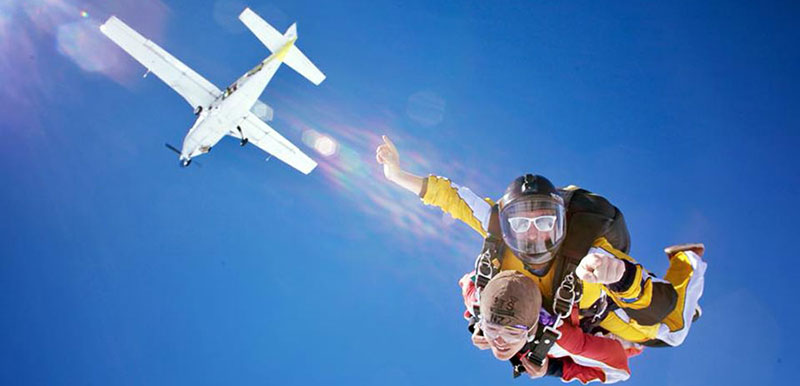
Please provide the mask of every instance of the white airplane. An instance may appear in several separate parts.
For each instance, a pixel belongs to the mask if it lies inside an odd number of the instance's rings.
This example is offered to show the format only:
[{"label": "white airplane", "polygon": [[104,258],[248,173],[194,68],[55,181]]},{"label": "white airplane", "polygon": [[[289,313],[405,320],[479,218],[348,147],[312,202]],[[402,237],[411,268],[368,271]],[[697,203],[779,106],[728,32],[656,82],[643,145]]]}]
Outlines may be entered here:
[{"label": "white airplane", "polygon": [[283,62],[318,86],[326,77],[294,44],[297,38],[296,24],[292,24],[284,34],[280,33],[247,7],[238,17],[273,54],[266,58],[222,91],[177,59],[155,44],[138,33],[113,15],[99,28],[103,33],[148,69],[148,73],[152,72],[184,98],[192,106],[197,119],[183,140],[182,151],[167,144],[169,148],[179,154],[180,165],[188,167],[194,157],[207,153],[225,134],[239,139],[242,146],[250,142],[305,174],[310,173],[318,164],[263,121],[250,110],[257,104],[267,108],[271,117],[271,109],[257,99]]}]

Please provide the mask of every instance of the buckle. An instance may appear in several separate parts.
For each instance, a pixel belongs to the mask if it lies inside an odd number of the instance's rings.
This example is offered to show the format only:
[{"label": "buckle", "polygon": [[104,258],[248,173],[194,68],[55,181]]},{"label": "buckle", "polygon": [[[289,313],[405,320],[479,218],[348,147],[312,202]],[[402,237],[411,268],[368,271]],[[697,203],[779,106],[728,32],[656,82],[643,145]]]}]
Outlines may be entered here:
[{"label": "buckle", "polygon": [[476,265],[476,275],[483,277],[490,279],[494,276],[494,268],[491,262],[488,252],[479,256],[478,261]]},{"label": "buckle", "polygon": [[553,342],[557,341],[562,336],[562,332],[551,326],[547,326],[544,328],[544,332],[541,338],[545,344],[549,345],[551,343],[546,340],[549,338],[545,338],[544,335],[545,334],[549,332],[554,336],[554,338]]},{"label": "buckle", "polygon": [[545,360],[547,356],[545,352],[544,358],[540,358],[534,354],[536,353],[532,350],[525,355],[526,359],[527,359],[535,365],[540,367],[543,366]]},{"label": "buckle", "polygon": [[608,305],[608,301],[605,292],[601,292],[601,296],[599,300],[598,299],[599,305],[598,309],[599,308],[593,316],[591,323],[595,323],[603,316],[607,309]]},{"label": "buckle", "polygon": [[562,286],[556,293],[554,297],[553,304],[553,310],[557,317],[561,319],[568,317],[572,307],[575,301],[575,295],[574,291],[569,290],[569,298],[564,297],[561,292],[563,288]]},{"label": "buckle", "polygon": [[475,264],[476,282],[476,286],[482,289],[496,273],[495,267],[492,262],[492,247],[487,247],[477,258]]},{"label": "buckle", "polygon": [[[566,275],[556,291],[553,301],[553,311],[559,319],[568,318],[576,301],[577,295],[575,289],[575,280],[573,274],[571,273]],[[562,291],[566,291],[568,297],[565,297]]]}]

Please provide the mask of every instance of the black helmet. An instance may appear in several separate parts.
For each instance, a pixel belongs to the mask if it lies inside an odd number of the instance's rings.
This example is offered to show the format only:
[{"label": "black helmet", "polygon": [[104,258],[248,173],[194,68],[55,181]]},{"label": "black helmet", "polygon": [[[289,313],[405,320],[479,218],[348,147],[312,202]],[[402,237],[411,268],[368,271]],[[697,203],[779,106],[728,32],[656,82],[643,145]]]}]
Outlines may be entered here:
[{"label": "black helmet", "polygon": [[[516,179],[509,185],[504,195],[499,201],[499,215],[503,239],[518,258],[527,264],[542,264],[552,261],[566,233],[566,211],[563,200],[555,187],[547,178],[537,175],[527,174]],[[542,274],[550,270],[548,266]]]}]

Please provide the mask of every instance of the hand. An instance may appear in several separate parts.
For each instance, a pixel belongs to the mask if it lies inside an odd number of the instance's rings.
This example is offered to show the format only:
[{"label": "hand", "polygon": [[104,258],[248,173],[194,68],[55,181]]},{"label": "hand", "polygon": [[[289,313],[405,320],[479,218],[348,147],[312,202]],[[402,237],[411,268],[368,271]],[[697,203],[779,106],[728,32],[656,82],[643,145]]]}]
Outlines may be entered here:
[{"label": "hand", "polygon": [[596,253],[588,253],[581,261],[575,271],[576,275],[583,281],[589,283],[610,284],[618,282],[623,277],[625,270],[625,263],[621,260],[607,255]]},{"label": "hand", "polygon": [[392,141],[385,135],[382,138],[384,143],[378,146],[376,150],[376,159],[378,163],[383,165],[384,173],[385,177],[391,181],[396,177],[400,169],[399,162],[399,153]]},{"label": "hand", "polygon": [[376,150],[376,159],[378,163],[383,165],[384,174],[387,179],[392,182],[417,195],[423,194],[422,190],[425,180],[421,177],[412,174],[401,169],[399,165],[399,153],[395,146],[389,138],[385,134],[382,138],[384,143],[378,146]]},{"label": "hand", "polygon": [[530,361],[524,356],[520,356],[520,361],[523,366],[530,377],[532,379],[540,378],[546,375],[547,371],[548,363],[548,358],[546,358],[542,366],[540,367],[534,364]]},{"label": "hand", "polygon": [[480,334],[480,329],[476,324],[474,331],[472,335],[472,344],[481,350],[485,350],[490,348],[489,343],[486,337]]}]

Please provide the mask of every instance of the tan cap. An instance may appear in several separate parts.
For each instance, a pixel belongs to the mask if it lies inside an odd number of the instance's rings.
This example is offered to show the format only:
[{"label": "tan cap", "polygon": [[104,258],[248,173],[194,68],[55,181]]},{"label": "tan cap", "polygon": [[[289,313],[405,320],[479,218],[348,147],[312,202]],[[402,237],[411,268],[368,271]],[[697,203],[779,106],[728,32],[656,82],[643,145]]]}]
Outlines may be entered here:
[{"label": "tan cap", "polygon": [[532,327],[538,320],[542,301],[540,290],[534,281],[518,271],[508,270],[501,272],[489,281],[480,294],[480,312],[489,322],[507,326],[521,326]]}]

